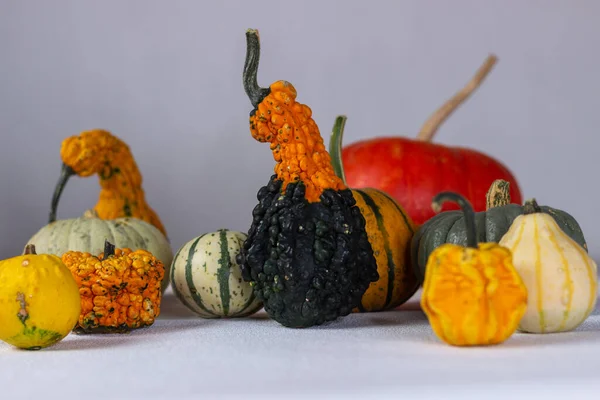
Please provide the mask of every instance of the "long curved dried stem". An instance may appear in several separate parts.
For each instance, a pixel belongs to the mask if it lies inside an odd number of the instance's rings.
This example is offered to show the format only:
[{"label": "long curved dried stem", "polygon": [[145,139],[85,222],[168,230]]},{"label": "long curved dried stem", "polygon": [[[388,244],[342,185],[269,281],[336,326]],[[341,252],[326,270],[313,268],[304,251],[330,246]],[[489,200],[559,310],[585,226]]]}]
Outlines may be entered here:
[{"label": "long curved dried stem", "polygon": [[487,57],[484,63],[469,82],[458,92],[429,117],[422,127],[417,137],[417,140],[424,141],[431,141],[434,136],[441,125],[481,84],[492,69],[498,60],[496,56],[492,54]]}]

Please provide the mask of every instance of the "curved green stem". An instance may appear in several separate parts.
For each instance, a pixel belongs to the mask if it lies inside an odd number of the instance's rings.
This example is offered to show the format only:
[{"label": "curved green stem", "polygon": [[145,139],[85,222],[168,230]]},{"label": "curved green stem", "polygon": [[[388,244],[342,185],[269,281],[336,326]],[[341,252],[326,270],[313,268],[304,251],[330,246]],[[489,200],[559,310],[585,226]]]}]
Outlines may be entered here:
[{"label": "curved green stem", "polygon": [[441,192],[434,197],[432,203],[432,208],[436,213],[440,212],[444,202],[449,201],[457,203],[463,211],[466,225],[467,247],[478,248],[477,234],[474,211],[469,201],[459,194],[452,192]]},{"label": "curved green stem", "polygon": [[250,100],[252,105],[256,108],[261,101],[270,93],[270,89],[260,87],[257,82],[257,76],[260,57],[260,43],[258,30],[248,29],[246,32],[247,45],[246,56],[243,73],[243,85],[246,93]]},{"label": "curved green stem", "polygon": [[329,151],[333,168],[336,175],[339,178],[343,181],[344,185],[347,185],[345,176],[343,163],[342,158],[342,143],[343,133],[347,117],[343,115],[337,116],[332,130],[332,134],[330,138],[329,147]]},{"label": "curved green stem", "polygon": [[75,175],[75,171],[69,166],[63,163],[62,165],[60,177],[55,187],[55,189],[51,203],[51,208],[49,216],[49,223],[55,222],[56,218],[56,214],[59,201],[62,193],[67,182],[71,176]]}]

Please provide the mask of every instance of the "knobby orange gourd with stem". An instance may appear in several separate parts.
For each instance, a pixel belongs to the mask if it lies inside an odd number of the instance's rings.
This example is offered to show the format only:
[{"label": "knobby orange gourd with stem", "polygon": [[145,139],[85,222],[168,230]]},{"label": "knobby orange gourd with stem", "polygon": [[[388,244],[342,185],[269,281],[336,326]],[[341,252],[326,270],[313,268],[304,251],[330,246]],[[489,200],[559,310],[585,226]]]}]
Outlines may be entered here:
[{"label": "knobby orange gourd with stem", "polygon": [[260,47],[258,31],[250,29],[246,33],[247,50],[243,74],[243,86],[253,108],[249,117],[250,133],[256,141],[269,143],[275,163],[274,174],[257,193],[258,203],[252,211],[253,218],[247,237],[236,259],[241,269],[243,279],[252,285],[258,299],[264,302],[264,308],[271,318],[288,327],[304,328],[325,323],[346,315],[359,305],[363,295],[371,283],[378,279],[377,265],[365,228],[366,222],[350,190],[336,174],[310,107],[297,101],[297,92],[292,84],[283,80],[276,81],[268,87],[260,87],[257,81]]},{"label": "knobby orange gourd with stem", "polygon": [[157,227],[166,236],[166,230],[154,210],[150,207],[145,198],[145,193],[142,187],[142,176],[128,145],[120,139],[105,130],[97,129],[85,131],[80,134],[66,138],[62,143],[60,153],[63,164],[60,177],[56,185],[52,201],[49,222],[54,222],[60,197],[69,178],[75,175],[82,177],[87,177],[97,173],[101,188],[98,201],[94,209],[100,219],[113,219],[125,217],[131,217],[143,220]]}]

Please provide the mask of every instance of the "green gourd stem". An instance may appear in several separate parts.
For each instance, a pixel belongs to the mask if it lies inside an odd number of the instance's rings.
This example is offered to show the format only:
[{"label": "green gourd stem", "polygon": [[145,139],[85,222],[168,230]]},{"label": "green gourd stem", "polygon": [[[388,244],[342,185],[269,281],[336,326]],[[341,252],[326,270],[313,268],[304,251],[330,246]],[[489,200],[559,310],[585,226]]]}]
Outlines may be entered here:
[{"label": "green gourd stem", "polygon": [[530,199],[525,202],[523,206],[523,214],[526,215],[537,213],[541,213],[542,211],[536,200],[537,199]]},{"label": "green gourd stem", "polygon": [[105,259],[115,254],[115,245],[114,245],[107,240],[105,240],[103,258]]},{"label": "green gourd stem", "polygon": [[332,130],[332,134],[330,138],[329,151],[331,158],[332,165],[335,173],[337,177],[341,179],[345,186],[347,184],[345,176],[343,163],[342,156],[342,143],[343,133],[347,117],[343,115],[337,116]]},{"label": "green gourd stem", "polygon": [[477,235],[475,219],[475,214],[471,204],[462,196],[453,192],[441,192],[433,198],[432,205],[433,210],[438,214],[441,210],[443,202],[450,201],[457,203],[463,211],[465,220],[467,241],[467,247],[476,248],[478,247]]},{"label": "green gourd stem", "polygon": [[261,101],[270,93],[270,89],[260,87],[257,82],[257,76],[260,57],[260,43],[258,30],[252,29],[248,29],[246,32],[247,47],[246,52],[246,56],[243,73],[243,83],[244,89],[251,102],[252,106],[256,108]]},{"label": "green gourd stem", "polygon": [[53,223],[56,219],[56,215],[59,201],[66,184],[71,176],[75,175],[75,171],[69,166],[63,163],[62,165],[60,177],[55,187],[55,189],[51,203],[51,208],[49,216],[49,223]]},{"label": "green gourd stem", "polygon": [[35,245],[33,244],[29,244],[27,245],[26,246],[24,252],[25,255],[34,255],[38,254],[36,252]]},{"label": "green gourd stem", "polygon": [[500,179],[496,179],[491,185],[486,195],[486,210],[507,205],[511,203],[510,190],[510,182]]}]

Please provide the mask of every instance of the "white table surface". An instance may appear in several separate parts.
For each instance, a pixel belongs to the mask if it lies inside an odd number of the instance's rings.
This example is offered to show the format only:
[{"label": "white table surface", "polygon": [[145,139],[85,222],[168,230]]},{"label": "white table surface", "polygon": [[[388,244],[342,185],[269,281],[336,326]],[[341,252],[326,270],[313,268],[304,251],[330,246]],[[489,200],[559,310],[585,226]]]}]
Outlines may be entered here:
[{"label": "white table surface", "polygon": [[23,398],[90,399],[196,399],[247,398],[372,399],[472,399],[543,398],[600,399],[600,313],[598,309],[574,332],[542,335],[516,333],[502,345],[482,348],[457,348],[443,344],[434,335],[418,304],[419,293],[396,311],[365,314],[353,314],[329,325],[302,330],[286,328],[272,320],[262,311],[246,319],[228,320],[209,320],[195,317],[168,290],[163,300],[162,314],[152,327],[122,335],[70,335],[53,347],[34,352],[15,349],[0,343],[0,400],[10,400]]}]

